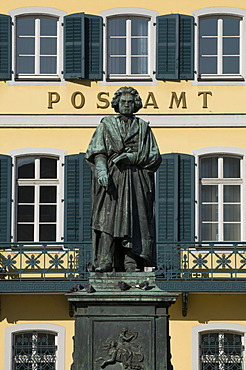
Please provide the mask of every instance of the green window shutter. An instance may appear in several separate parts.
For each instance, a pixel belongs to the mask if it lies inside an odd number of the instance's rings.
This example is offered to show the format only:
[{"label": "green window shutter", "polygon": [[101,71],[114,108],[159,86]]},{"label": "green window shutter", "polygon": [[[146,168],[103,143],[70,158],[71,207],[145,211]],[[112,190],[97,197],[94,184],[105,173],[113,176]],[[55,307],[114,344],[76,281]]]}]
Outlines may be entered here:
[{"label": "green window shutter", "polygon": [[91,169],[85,161],[85,154],[83,153],[73,155],[65,156],[65,229],[64,238],[66,242],[86,242],[91,243],[91,228],[90,224],[91,216]]},{"label": "green window shutter", "polygon": [[156,175],[156,236],[157,242],[161,242],[174,241],[175,229],[175,217],[176,219],[175,210],[175,203],[178,199],[175,199],[175,171],[177,158],[170,154],[162,155],[162,162]]},{"label": "green window shutter", "polygon": [[171,14],[167,15],[164,15],[157,17],[157,47],[156,58],[157,56],[156,65],[156,78],[166,80],[189,79],[194,79],[194,18],[191,16],[176,14]]},{"label": "green window shutter", "polygon": [[81,13],[73,14],[64,17],[64,79],[88,79],[103,80],[103,38],[102,34],[103,26],[102,17]]},{"label": "green window shutter", "polygon": [[179,198],[178,209],[178,241],[195,241],[195,165],[194,156],[185,154],[179,154],[179,175],[178,182],[179,188],[179,193],[178,200]]},{"label": "green window shutter", "polygon": [[179,78],[181,79],[194,80],[194,17],[185,15],[180,15],[180,31],[179,29],[180,48],[179,55],[180,53],[179,66]]},{"label": "green window shutter", "polygon": [[176,14],[172,14],[170,15],[166,15],[158,16],[156,21],[157,33],[157,47],[156,54],[157,58],[156,63],[156,79],[179,79],[178,62],[178,49],[179,45],[178,40],[179,34],[178,30],[179,24],[179,16]]},{"label": "green window shutter", "polygon": [[84,46],[85,39],[84,35],[85,21],[85,17],[84,13],[76,13],[64,17],[64,79],[79,79],[85,78],[85,44]]},{"label": "green window shutter", "polygon": [[[168,154],[162,155],[162,162],[157,173],[156,184],[156,228],[157,250],[157,275],[167,278],[180,278],[180,259],[179,242],[186,242],[194,241],[194,208],[195,204],[194,199],[194,157],[190,155],[172,153]],[[176,244],[170,242],[178,242]]]},{"label": "green window shutter", "polygon": [[12,161],[10,156],[0,155],[0,242],[11,242],[11,206],[12,176]]},{"label": "green window shutter", "polygon": [[194,221],[194,210],[195,206],[194,195],[194,171],[195,167],[194,162],[194,157],[190,155],[173,153],[162,155],[162,163],[157,173],[156,186],[156,208],[157,242],[164,243],[170,241],[178,242],[185,241],[194,241],[195,232]]},{"label": "green window shutter", "polygon": [[99,80],[103,80],[103,47],[102,49],[103,43],[103,24],[102,17],[93,15],[85,14],[85,78]]},{"label": "green window shutter", "polygon": [[0,14],[0,80],[10,80],[11,78],[11,51],[12,45],[11,28],[12,26],[11,21],[11,17],[7,15]]}]

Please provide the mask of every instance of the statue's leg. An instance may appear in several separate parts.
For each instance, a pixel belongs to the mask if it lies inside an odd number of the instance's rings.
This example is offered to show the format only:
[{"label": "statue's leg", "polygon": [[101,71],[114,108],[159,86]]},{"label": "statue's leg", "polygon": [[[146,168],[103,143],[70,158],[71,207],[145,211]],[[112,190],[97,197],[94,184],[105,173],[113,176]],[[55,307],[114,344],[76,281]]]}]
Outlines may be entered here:
[{"label": "statue's leg", "polygon": [[97,266],[96,271],[101,272],[108,272],[112,271],[113,260],[115,247],[114,238],[110,235],[106,233],[102,232],[101,231],[99,239],[98,240],[98,250],[100,251],[100,255],[98,263],[98,268]]},{"label": "statue's leg", "polygon": [[133,272],[140,271],[140,269],[138,267],[137,261],[138,257],[131,252],[133,251],[129,248],[124,248],[125,255],[124,258],[124,267],[126,272]]}]

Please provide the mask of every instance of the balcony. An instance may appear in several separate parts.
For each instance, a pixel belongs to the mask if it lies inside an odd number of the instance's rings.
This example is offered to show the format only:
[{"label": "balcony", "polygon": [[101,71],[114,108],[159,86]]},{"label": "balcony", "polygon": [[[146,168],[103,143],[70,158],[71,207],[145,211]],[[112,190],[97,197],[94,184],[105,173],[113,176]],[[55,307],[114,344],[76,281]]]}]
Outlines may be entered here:
[{"label": "balcony", "polygon": [[[156,275],[158,286],[165,291],[176,292],[245,292],[246,288],[246,242],[191,242],[183,243],[171,242],[157,244],[157,262]],[[52,243],[14,243],[8,244],[0,242],[0,293],[28,293],[32,292],[39,293],[45,292],[50,293],[60,293],[69,291],[72,286],[78,283],[84,284],[88,278],[88,273],[86,267],[87,261],[92,261],[91,250],[91,243],[62,243],[56,244]]]}]

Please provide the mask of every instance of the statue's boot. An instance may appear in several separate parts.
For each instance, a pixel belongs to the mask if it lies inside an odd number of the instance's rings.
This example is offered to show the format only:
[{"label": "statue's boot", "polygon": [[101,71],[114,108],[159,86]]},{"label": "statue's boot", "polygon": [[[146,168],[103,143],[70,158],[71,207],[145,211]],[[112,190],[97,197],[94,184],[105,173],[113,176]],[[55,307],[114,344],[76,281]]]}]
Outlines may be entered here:
[{"label": "statue's boot", "polygon": [[101,265],[94,270],[97,272],[103,272],[101,273],[106,272],[112,272],[113,268],[112,269],[112,264],[108,264],[106,265]]},{"label": "statue's boot", "polygon": [[125,255],[124,260],[124,267],[126,272],[139,272],[140,270],[137,265],[136,256],[132,252],[130,248],[124,248]]},{"label": "statue's boot", "polygon": [[99,266],[94,270],[97,272],[111,272],[113,269],[113,258],[114,254],[115,246],[114,238],[110,235],[106,233],[102,232],[101,232],[99,240],[99,251],[100,249]]}]

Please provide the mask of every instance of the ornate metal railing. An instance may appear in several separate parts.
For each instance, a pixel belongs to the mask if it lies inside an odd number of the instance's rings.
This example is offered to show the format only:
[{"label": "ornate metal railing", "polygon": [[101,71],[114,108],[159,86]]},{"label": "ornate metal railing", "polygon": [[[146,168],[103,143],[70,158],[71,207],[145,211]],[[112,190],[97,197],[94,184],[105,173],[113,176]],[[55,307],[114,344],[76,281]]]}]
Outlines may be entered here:
[{"label": "ornate metal railing", "polygon": [[159,243],[157,246],[157,267],[156,275],[167,280],[176,279],[190,280],[193,279],[207,279],[214,280],[221,279],[225,280],[227,279],[231,280],[246,279],[246,242],[190,242],[182,243],[172,242],[170,243]]},{"label": "ornate metal railing", "polygon": [[[173,291],[246,291],[246,242],[202,242],[183,242],[157,243],[156,275],[159,286],[163,289]],[[92,261],[91,250],[91,242],[86,243],[61,243],[57,244],[45,243],[9,243],[0,243],[0,292],[18,290],[21,286],[20,291],[46,291],[64,291],[78,282],[87,281],[89,274],[86,267],[87,263]],[[26,288],[29,284],[30,289]]]},{"label": "ornate metal railing", "polygon": [[87,267],[86,269],[87,262],[91,261],[91,243],[55,243],[57,244],[51,243],[11,243],[7,245],[4,243],[0,243],[0,279],[9,280],[22,280],[26,279],[37,280],[72,280],[86,280],[88,276]]}]

